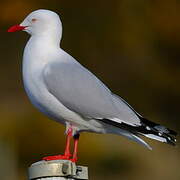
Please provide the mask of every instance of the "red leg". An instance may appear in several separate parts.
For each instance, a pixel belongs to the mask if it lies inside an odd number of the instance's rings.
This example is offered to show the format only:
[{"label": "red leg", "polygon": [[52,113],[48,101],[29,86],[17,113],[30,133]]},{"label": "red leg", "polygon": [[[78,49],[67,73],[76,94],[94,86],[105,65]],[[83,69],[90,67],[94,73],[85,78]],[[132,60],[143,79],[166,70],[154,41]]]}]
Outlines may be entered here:
[{"label": "red leg", "polygon": [[71,128],[67,130],[69,131],[68,132],[67,137],[65,150],[64,155],[65,156],[70,158],[71,157],[70,148],[70,144],[72,136],[72,128]]},{"label": "red leg", "polygon": [[78,134],[74,136],[74,147],[73,158],[70,160],[73,162],[77,162],[78,158],[77,157],[78,149],[79,135],[80,134]]},{"label": "red leg", "polygon": [[69,128],[68,130],[66,142],[65,152],[64,155],[49,156],[43,158],[43,160],[49,161],[52,160],[63,160],[61,159],[65,160],[69,160],[71,156],[70,149],[70,143],[72,136],[72,128]]}]

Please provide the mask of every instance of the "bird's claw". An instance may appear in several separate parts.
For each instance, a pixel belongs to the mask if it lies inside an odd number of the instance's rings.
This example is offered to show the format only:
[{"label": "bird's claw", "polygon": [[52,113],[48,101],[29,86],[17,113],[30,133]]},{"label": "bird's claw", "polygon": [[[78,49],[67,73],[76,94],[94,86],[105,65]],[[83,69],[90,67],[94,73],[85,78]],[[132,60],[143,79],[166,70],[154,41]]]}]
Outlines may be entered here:
[{"label": "bird's claw", "polygon": [[67,155],[60,155],[50,156],[44,157],[41,159],[47,161],[56,160],[72,160],[70,159],[71,155],[71,154]]},{"label": "bird's claw", "polygon": [[77,162],[77,158],[74,158],[70,159],[71,162],[76,163]]}]

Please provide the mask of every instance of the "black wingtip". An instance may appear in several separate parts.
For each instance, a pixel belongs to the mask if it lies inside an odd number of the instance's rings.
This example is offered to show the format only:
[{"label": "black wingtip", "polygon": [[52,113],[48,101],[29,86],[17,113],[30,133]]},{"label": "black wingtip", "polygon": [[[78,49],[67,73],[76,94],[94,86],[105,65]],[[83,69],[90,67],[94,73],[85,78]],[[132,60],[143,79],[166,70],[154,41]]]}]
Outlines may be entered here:
[{"label": "black wingtip", "polygon": [[140,117],[138,118],[140,118],[143,125],[146,126],[150,127],[153,132],[160,137],[162,137],[166,139],[166,142],[167,144],[175,146],[176,145],[176,141],[177,141],[175,137],[177,136],[177,132],[168,128],[165,128],[167,127],[161,125],[148,120],[146,118]]},{"label": "black wingtip", "polygon": [[119,128],[124,129],[133,133],[142,135],[150,138],[153,139],[175,146],[176,144],[176,140],[175,136],[178,134],[176,132],[161,125],[148,120],[142,117],[139,117],[141,121],[141,126],[132,126],[128,124],[122,122],[120,123],[115,122],[109,119],[101,119],[104,123],[109,124],[113,126],[115,126]]},{"label": "black wingtip", "polygon": [[169,136],[166,137],[167,144],[174,146],[176,146],[176,138]]},{"label": "black wingtip", "polygon": [[167,128],[164,126],[153,122],[148,120],[148,119],[142,117],[138,117],[140,118],[142,123],[145,125],[149,126],[156,129],[157,130],[164,132],[173,136],[177,136],[177,132],[168,128]]}]

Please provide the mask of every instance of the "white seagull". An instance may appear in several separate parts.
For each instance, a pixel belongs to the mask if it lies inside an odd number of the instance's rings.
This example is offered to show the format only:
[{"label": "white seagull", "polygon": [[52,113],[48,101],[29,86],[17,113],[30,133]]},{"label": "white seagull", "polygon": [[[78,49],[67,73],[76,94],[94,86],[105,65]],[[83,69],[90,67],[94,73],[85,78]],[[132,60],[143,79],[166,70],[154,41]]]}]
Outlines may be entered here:
[{"label": "white seagull", "polygon": [[[23,62],[23,80],[25,89],[29,98],[34,106],[49,117],[65,125],[67,137],[66,146],[64,155],[49,156],[42,159],[47,160],[67,159],[76,162],[77,160],[77,151],[79,136],[80,132],[110,133],[124,136],[141,144],[150,149],[152,148],[144,141],[140,137],[140,135],[166,143],[174,145],[176,141],[175,137],[177,134],[176,132],[146,119],[139,114],[124,100],[120,97],[114,94],[93,74],[79,63],[70,55],[59,47],[62,35],[62,26],[60,18],[56,13],[49,10],[40,9],[29,14],[20,25],[16,25],[9,28],[7,32],[13,32],[21,30],[30,34],[31,36],[24,49]],[[70,150],[70,141],[72,136],[74,139],[74,151],[72,156]]]}]

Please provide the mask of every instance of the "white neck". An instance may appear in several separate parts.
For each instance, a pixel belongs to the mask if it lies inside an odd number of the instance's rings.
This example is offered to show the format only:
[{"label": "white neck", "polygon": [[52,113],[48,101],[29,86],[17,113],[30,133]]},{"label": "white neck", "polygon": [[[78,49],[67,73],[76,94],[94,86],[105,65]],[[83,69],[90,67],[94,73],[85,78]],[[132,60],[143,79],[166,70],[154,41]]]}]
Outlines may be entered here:
[{"label": "white neck", "polygon": [[31,36],[31,37],[26,45],[24,52],[23,59],[23,68],[25,68],[25,65],[29,72],[30,68],[35,69],[43,68],[43,66],[52,60],[54,59],[52,58],[58,54],[60,49],[59,45],[60,41],[60,37],[58,40],[55,38],[49,37],[44,34],[40,36],[39,35],[35,35]]},{"label": "white neck", "polygon": [[48,33],[44,33],[40,35],[35,35],[31,36],[31,37],[28,42],[28,44],[30,43],[34,45],[34,44],[38,44],[36,45],[43,47],[47,45],[47,49],[48,48],[60,47],[61,36],[49,35]]},{"label": "white neck", "polygon": [[60,46],[60,42],[62,37],[62,27],[61,29],[57,29],[57,27],[53,29],[53,28],[50,29],[42,32],[40,33],[32,34],[31,39],[38,39],[41,43],[45,44],[43,43],[49,43],[54,46]]}]

